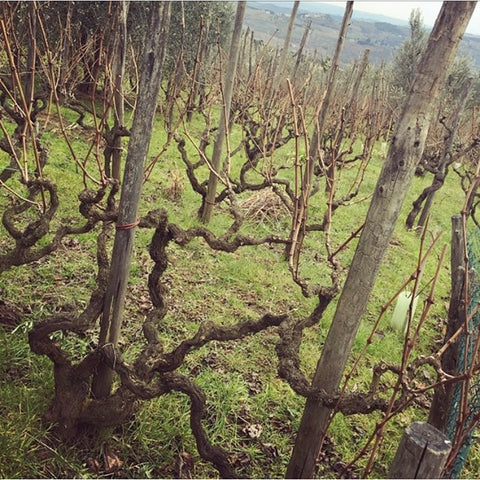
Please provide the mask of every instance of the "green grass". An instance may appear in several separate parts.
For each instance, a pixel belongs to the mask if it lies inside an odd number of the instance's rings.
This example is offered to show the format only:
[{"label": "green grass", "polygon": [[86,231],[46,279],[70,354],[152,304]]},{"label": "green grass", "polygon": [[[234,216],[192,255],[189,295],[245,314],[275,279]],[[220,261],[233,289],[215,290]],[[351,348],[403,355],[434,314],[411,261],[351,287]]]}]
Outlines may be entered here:
[{"label": "green grass", "polygon": [[[129,423],[94,437],[80,437],[75,445],[55,444],[41,418],[53,395],[53,375],[50,361],[30,353],[25,335],[32,323],[60,311],[78,311],[85,305],[95,284],[95,231],[72,240],[67,239],[60,251],[38,262],[6,271],[0,279],[1,298],[24,309],[23,322],[14,332],[0,329],[0,411],[0,476],[15,478],[106,477],[101,453],[103,441],[124,463],[117,475],[129,478],[174,477],[176,458],[186,451],[194,457],[193,477],[216,477],[217,471],[199,458],[189,427],[188,402],[184,395],[173,393],[145,403],[139,413]],[[251,478],[283,476],[303,410],[304,400],[293,393],[287,384],[276,377],[275,333],[268,331],[241,341],[225,343],[213,342],[188,356],[181,371],[192,376],[207,394],[208,406],[204,423],[210,439],[230,452],[241,473]],[[232,254],[211,251],[200,239],[183,248],[173,245],[168,248],[169,264],[166,274],[169,310],[158,331],[168,350],[186,337],[193,336],[201,322],[208,319],[224,325],[260,317],[264,312],[289,312],[298,319],[310,313],[316,299],[305,299],[291,279],[281,246],[245,247]],[[415,178],[355,342],[353,356],[360,354],[382,307],[416,268],[420,242],[417,233],[406,231],[403,222],[414,198],[431,180]],[[185,228],[199,224],[195,214],[201,203],[183,176],[183,166],[174,144],[161,159],[142,194],[141,215],[152,208],[167,207],[170,220]],[[138,228],[126,312],[127,321],[121,339],[126,359],[131,361],[143,346],[141,323],[149,305],[146,279],[152,264],[147,252],[151,232]],[[44,173],[57,184],[62,204],[57,218],[80,222],[75,197],[82,189],[81,179],[56,128],[44,135],[52,155]],[[345,417],[337,414],[330,430],[330,455],[346,463],[352,460],[379,419],[379,415]],[[371,365],[381,360],[400,361],[402,337],[389,326],[390,310],[385,314],[375,338],[350,385],[362,389],[369,383]],[[431,232],[444,231],[442,242],[449,242],[450,215],[461,210],[462,193],[452,174],[436,197],[429,228]],[[372,476],[385,477],[403,428],[414,420],[426,418],[426,411],[411,408],[389,424],[386,437]],[[448,257],[443,266],[436,297],[421,344],[422,352],[428,351],[433,340],[441,338],[449,287]],[[301,350],[303,371],[310,376],[314,371],[336,303],[331,304],[320,324],[306,332]],[[332,247],[340,246],[347,236],[360,225],[368,207],[368,201],[341,208],[335,213],[331,235]],[[328,269],[315,255],[323,251],[323,233],[315,233],[306,239],[300,272],[314,283],[328,283]],[[363,198],[372,191],[383,160],[374,155],[358,198]],[[88,350],[89,339],[76,340],[73,334],[59,339],[77,359]],[[210,227],[218,235],[232,222],[220,207]],[[264,235],[273,225],[249,220],[243,225],[246,233]],[[322,219],[326,199],[322,192],[312,200],[312,220]],[[87,152],[82,138],[92,134],[74,127],[72,135],[79,157]],[[152,157],[164,139],[161,119],[155,124]],[[440,243],[429,260],[423,283],[432,277],[440,251]],[[480,455],[474,451],[464,474],[473,476],[478,470]],[[179,199],[168,196],[174,175],[183,192]],[[348,267],[356,241],[338,257]],[[355,176],[355,169],[346,169],[341,173],[345,188]],[[288,226],[288,218],[274,222],[273,226],[279,233]],[[0,226],[0,241],[3,249],[10,243]],[[328,463],[320,472],[324,476],[336,476]],[[196,119],[191,132],[202,131],[200,120]],[[92,459],[101,463],[99,472],[92,468]],[[89,168],[95,172],[94,160],[89,159]],[[95,328],[91,333],[93,340],[98,333]]]}]

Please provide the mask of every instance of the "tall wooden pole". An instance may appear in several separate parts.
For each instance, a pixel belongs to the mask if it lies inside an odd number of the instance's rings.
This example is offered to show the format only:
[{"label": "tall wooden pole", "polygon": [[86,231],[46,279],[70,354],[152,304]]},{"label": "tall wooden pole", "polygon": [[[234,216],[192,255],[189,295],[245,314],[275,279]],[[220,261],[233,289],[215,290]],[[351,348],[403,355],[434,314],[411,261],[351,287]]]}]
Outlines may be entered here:
[{"label": "tall wooden pole", "polygon": [[207,189],[207,193],[201,214],[201,218],[206,224],[210,221],[214,206],[218,182],[218,175],[220,171],[221,159],[228,125],[230,116],[230,110],[236,69],[240,45],[243,21],[246,5],[246,1],[239,1],[237,5],[236,16],[229,53],[227,69],[224,76],[225,80],[223,91],[223,107],[221,111],[219,125],[212,153],[211,165],[213,170],[210,174]]},{"label": "tall wooden pole", "polygon": [[[119,339],[131,262],[135,228],[137,224],[139,202],[144,176],[145,161],[150,143],[153,121],[155,116],[165,51],[165,42],[170,12],[171,2],[152,2],[152,16],[150,26],[146,36],[137,104],[133,122],[124,173],[109,279],[100,326],[99,345],[111,344],[116,347]],[[113,376],[113,371],[106,364],[100,364],[92,385],[92,393],[95,398],[106,398],[110,393]]]},{"label": "tall wooden pole", "polygon": [[114,122],[113,131],[114,131],[112,159],[112,177],[120,181],[121,177],[122,139],[120,132],[124,127],[124,96],[123,85],[126,59],[127,39],[127,19],[129,3],[123,0],[116,5],[117,11],[117,22],[115,40],[115,58],[113,64],[113,72],[114,94],[113,100],[114,112]]},{"label": "tall wooden pole", "polygon": [[[474,1],[459,2],[444,2],[428,42],[427,47],[418,68],[415,79],[395,129],[385,163],[379,177],[362,232],[321,356],[317,366],[312,385],[328,394],[335,394],[338,390],[353,343],[383,258],[386,252],[405,197],[423,152],[432,114],[435,109],[440,89],[444,84],[448,68],[453,61],[459,44],[476,5]],[[320,400],[310,397],[307,401],[287,473],[287,478],[314,478],[315,466],[332,413],[332,409],[323,405]]]},{"label": "tall wooden pole", "polygon": [[[468,295],[466,278],[467,272],[466,250],[464,241],[465,235],[463,220],[462,216],[458,214],[452,216],[451,257],[451,293],[448,314],[448,322],[444,342],[445,344],[465,322],[467,311],[465,301]],[[446,432],[449,413],[451,408],[452,397],[456,384],[439,385],[435,390],[430,409],[428,422],[442,432]],[[446,350],[442,357],[442,368],[447,374],[454,375],[459,373],[459,342],[457,341]]]}]

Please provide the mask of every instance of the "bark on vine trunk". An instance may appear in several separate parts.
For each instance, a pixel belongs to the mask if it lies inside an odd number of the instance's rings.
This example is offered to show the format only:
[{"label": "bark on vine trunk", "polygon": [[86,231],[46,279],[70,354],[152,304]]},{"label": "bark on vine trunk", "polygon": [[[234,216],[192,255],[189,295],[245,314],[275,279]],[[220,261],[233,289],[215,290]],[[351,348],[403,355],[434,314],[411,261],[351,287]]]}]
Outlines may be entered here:
[{"label": "bark on vine trunk", "polygon": [[[136,107],[126,161],[115,236],[109,278],[101,321],[99,345],[112,344],[116,347],[119,338],[128,280],[140,197],[144,174],[144,165],[149,146],[161,79],[165,53],[164,42],[167,35],[171,2],[152,2],[152,19],[147,33],[142,63],[142,70]],[[101,364],[93,381],[92,390],[93,396],[100,399],[105,398],[110,394],[113,372],[107,365]]]},{"label": "bark on vine trunk", "polygon": [[[463,2],[444,2],[428,42],[426,50],[418,67],[415,79],[396,127],[384,166],[379,177],[357,248],[314,376],[313,387],[332,395],[337,392],[362,317],[381,263],[388,246],[406,194],[423,151],[432,113],[441,87],[445,81],[446,73],[453,60],[459,44],[477,2]],[[291,459],[286,474],[287,478],[313,478],[315,474],[315,465],[333,411],[311,396],[307,401]]]}]

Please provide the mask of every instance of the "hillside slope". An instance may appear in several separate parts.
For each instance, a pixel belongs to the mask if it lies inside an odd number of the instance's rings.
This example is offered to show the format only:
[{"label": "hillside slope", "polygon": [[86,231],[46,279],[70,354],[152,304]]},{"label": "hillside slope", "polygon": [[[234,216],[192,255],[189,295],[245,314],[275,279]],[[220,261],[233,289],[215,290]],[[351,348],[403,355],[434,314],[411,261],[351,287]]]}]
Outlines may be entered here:
[{"label": "hillside slope", "polygon": [[[361,16],[354,16],[350,26],[342,59],[342,63],[347,64],[354,60],[358,59],[366,48],[370,49],[370,62],[378,64],[383,61],[390,62],[394,57],[395,51],[410,35],[410,27],[379,20],[374,14],[369,20],[369,15],[362,12]],[[308,11],[309,3],[304,3],[300,8],[297,16],[292,34],[291,49],[295,52],[298,48],[308,21],[312,21],[306,48],[310,51],[316,50],[321,57],[332,57],[334,50],[343,16],[337,14]],[[246,11],[244,25],[254,32],[254,38],[278,47],[282,45],[289,21],[291,9],[278,4],[261,2],[249,2]],[[466,35],[462,41],[461,54],[472,58],[476,68],[480,68],[480,37],[475,35]]]}]

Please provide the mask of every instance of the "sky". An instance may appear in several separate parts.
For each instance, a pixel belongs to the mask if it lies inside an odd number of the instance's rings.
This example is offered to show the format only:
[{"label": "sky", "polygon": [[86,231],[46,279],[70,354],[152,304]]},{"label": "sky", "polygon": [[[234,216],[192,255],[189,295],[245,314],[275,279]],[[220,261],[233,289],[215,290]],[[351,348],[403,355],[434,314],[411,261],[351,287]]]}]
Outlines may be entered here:
[{"label": "sky", "polygon": [[[442,1],[415,2],[399,1],[368,1],[358,0],[354,2],[354,9],[385,15],[390,17],[402,19],[408,21],[411,11],[415,8],[419,8],[423,16],[425,26],[433,26],[438,13],[441,7]],[[480,35],[480,7],[478,4],[467,28],[467,33]],[[346,2],[338,1],[334,2],[330,1],[328,3],[339,5]]]}]

